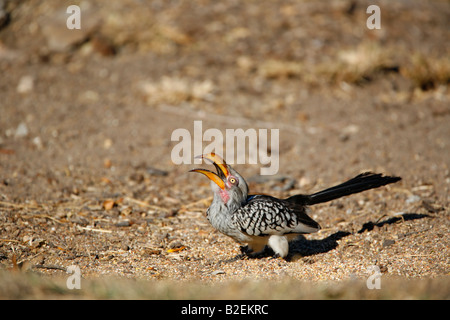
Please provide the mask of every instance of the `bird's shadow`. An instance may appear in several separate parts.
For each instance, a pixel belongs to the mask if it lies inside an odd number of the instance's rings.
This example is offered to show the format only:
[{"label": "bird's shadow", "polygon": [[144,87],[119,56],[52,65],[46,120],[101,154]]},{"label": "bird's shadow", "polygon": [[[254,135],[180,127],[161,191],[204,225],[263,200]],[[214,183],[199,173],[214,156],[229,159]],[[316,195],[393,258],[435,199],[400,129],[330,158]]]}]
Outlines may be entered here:
[{"label": "bird's shadow", "polygon": [[[301,235],[290,243],[290,250],[289,257],[291,258],[298,256],[305,257],[328,252],[338,247],[338,241],[352,234],[347,231],[339,231],[332,234],[323,239],[317,240],[309,240]],[[387,220],[373,222],[371,221],[364,223],[361,229],[356,232],[360,234],[367,231],[371,231],[376,227],[393,224],[402,221],[407,221],[425,218],[430,216],[426,214],[408,213],[404,213],[404,214],[386,219]]]},{"label": "bird's shadow", "polygon": [[[308,240],[303,235],[299,235],[296,239],[290,242],[289,247],[289,254],[285,259],[288,261],[295,261],[299,258],[303,258],[319,254],[328,252],[338,247],[338,241],[352,234],[351,232],[345,231],[338,231],[323,239],[317,240]],[[372,231],[376,226],[377,228],[403,221],[407,221],[420,219],[430,217],[428,214],[408,213],[403,213],[403,214],[380,221],[380,219],[374,222],[371,221],[364,223],[361,229],[356,232],[360,234],[368,231]],[[269,257],[275,257],[272,249],[267,246],[262,252],[253,255],[249,255],[244,252],[246,247],[242,247],[243,253],[231,259],[222,262],[232,262],[243,259],[257,259]]]}]

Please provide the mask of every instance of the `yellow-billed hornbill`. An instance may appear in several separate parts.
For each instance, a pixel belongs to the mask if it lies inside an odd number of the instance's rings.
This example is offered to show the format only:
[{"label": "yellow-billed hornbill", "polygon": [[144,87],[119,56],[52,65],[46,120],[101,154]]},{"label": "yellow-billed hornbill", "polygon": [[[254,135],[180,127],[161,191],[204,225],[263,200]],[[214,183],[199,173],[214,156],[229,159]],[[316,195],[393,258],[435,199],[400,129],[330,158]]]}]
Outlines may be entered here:
[{"label": "yellow-billed hornbill", "polygon": [[211,188],[214,194],[213,200],[207,211],[207,217],[213,227],[242,244],[248,244],[241,249],[246,255],[255,256],[263,250],[267,244],[274,252],[277,257],[287,257],[289,250],[289,241],[301,234],[317,232],[320,228],[319,224],[307,215],[308,206],[329,201],[352,194],[375,188],[399,181],[400,177],[385,176],[370,172],[363,173],[341,184],[310,195],[298,194],[285,199],[280,199],[266,195],[249,195],[248,185],[242,176],[214,152],[196,157],[210,160],[217,169],[217,173],[204,169],[194,169],[189,171],[205,174],[211,181]]}]

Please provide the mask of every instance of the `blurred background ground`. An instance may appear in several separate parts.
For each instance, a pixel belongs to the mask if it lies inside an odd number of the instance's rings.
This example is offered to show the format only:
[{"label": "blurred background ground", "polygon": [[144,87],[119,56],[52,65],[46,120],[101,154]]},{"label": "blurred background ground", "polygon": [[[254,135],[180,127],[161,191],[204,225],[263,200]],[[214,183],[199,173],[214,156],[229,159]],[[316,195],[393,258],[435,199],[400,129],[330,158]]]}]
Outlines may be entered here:
[{"label": "blurred background ground", "polygon": [[[222,298],[233,297],[238,287],[242,297],[288,298],[329,298],[320,287],[328,283],[340,293],[329,297],[396,298],[449,298],[449,256],[450,122],[449,85],[450,73],[449,36],[450,6],[448,1],[381,1],[381,30],[369,30],[366,26],[368,1],[78,1],[2,1],[0,10],[0,298],[55,297],[53,291],[44,288],[62,288],[58,297],[104,297],[89,286],[75,294],[63,288],[68,265],[79,265],[84,283],[105,283],[104,277],[119,277],[118,286],[145,288],[145,296],[135,292],[132,297],[175,297],[148,293],[151,288],[173,288],[173,281],[183,281],[188,289],[177,294],[176,298],[208,297],[208,286],[224,286]],[[310,215],[324,228],[318,233],[300,238],[291,245],[292,261],[260,259],[223,263],[240,252],[237,244],[212,229],[204,215],[211,196],[207,180],[187,173],[194,165],[173,165],[171,133],[179,127],[193,132],[193,121],[203,120],[203,129],[280,129],[280,168],[277,177],[258,178],[260,165],[235,165],[239,172],[250,180],[251,190],[282,197],[321,190],[369,169],[403,177],[400,183],[317,206]],[[376,292],[363,288],[371,265],[379,266],[385,283],[393,283]],[[66,8],[74,3],[81,7],[81,30],[66,29]],[[303,281],[314,293],[308,296],[293,289],[281,291],[289,281]],[[267,290],[260,280],[269,281],[276,289]]]}]

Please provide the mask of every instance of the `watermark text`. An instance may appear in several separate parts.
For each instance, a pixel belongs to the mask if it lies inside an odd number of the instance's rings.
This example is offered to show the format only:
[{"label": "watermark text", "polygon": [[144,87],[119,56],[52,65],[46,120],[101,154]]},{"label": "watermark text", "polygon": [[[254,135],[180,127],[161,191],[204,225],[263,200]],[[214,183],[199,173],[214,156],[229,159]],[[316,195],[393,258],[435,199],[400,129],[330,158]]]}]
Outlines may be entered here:
[{"label": "watermark text", "polygon": [[[210,128],[204,131],[202,121],[194,121],[193,128],[193,136],[189,130],[182,128],[175,129],[172,133],[171,138],[171,142],[178,142],[173,148],[171,154],[171,159],[174,164],[200,164],[202,159],[194,159],[194,156],[213,152],[222,156],[228,164],[259,164],[263,165],[260,170],[260,175],[273,175],[277,173],[279,169],[279,129],[270,129],[270,135],[268,129],[259,129],[257,130],[252,128],[245,130],[241,128],[235,129],[225,129],[225,136],[221,130],[214,128]],[[209,144],[203,146],[204,141]]]}]

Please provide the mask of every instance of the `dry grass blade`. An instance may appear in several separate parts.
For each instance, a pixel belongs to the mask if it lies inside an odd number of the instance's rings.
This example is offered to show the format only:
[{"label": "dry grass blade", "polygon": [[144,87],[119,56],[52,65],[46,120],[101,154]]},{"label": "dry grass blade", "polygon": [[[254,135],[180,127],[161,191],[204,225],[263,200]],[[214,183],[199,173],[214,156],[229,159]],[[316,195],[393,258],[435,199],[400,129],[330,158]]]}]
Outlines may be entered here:
[{"label": "dry grass blade", "polygon": [[96,232],[105,233],[111,233],[114,231],[110,230],[109,230],[97,228],[84,227],[78,226],[76,227],[80,230]]},{"label": "dry grass blade", "polygon": [[1,201],[0,202],[0,206],[9,207],[17,208],[22,209],[28,208],[33,209],[39,208],[41,207],[37,204],[18,204],[9,202]]},{"label": "dry grass blade", "polygon": [[61,266],[55,265],[51,264],[53,265],[41,265],[37,264],[33,266],[34,268],[47,269],[56,270],[67,271],[67,268]]},{"label": "dry grass blade", "polygon": [[164,212],[170,212],[170,210],[169,209],[154,205],[152,205],[147,202],[132,198],[128,197],[127,196],[124,200],[138,205],[142,207],[146,207],[152,209],[152,210],[156,210]]},{"label": "dry grass blade", "polygon": [[64,224],[64,223],[57,219],[51,216],[44,214],[35,214],[37,215],[27,216],[23,216],[24,219],[42,218],[45,218],[53,221],[59,224]]},{"label": "dry grass blade", "polygon": [[21,243],[21,241],[13,239],[0,239],[1,242],[12,242]]},{"label": "dry grass blade", "polygon": [[200,204],[202,204],[206,207],[210,205],[210,203],[213,199],[212,195],[211,197],[204,198],[200,200],[192,202],[182,206],[183,209],[191,208],[192,206],[196,206]]}]

